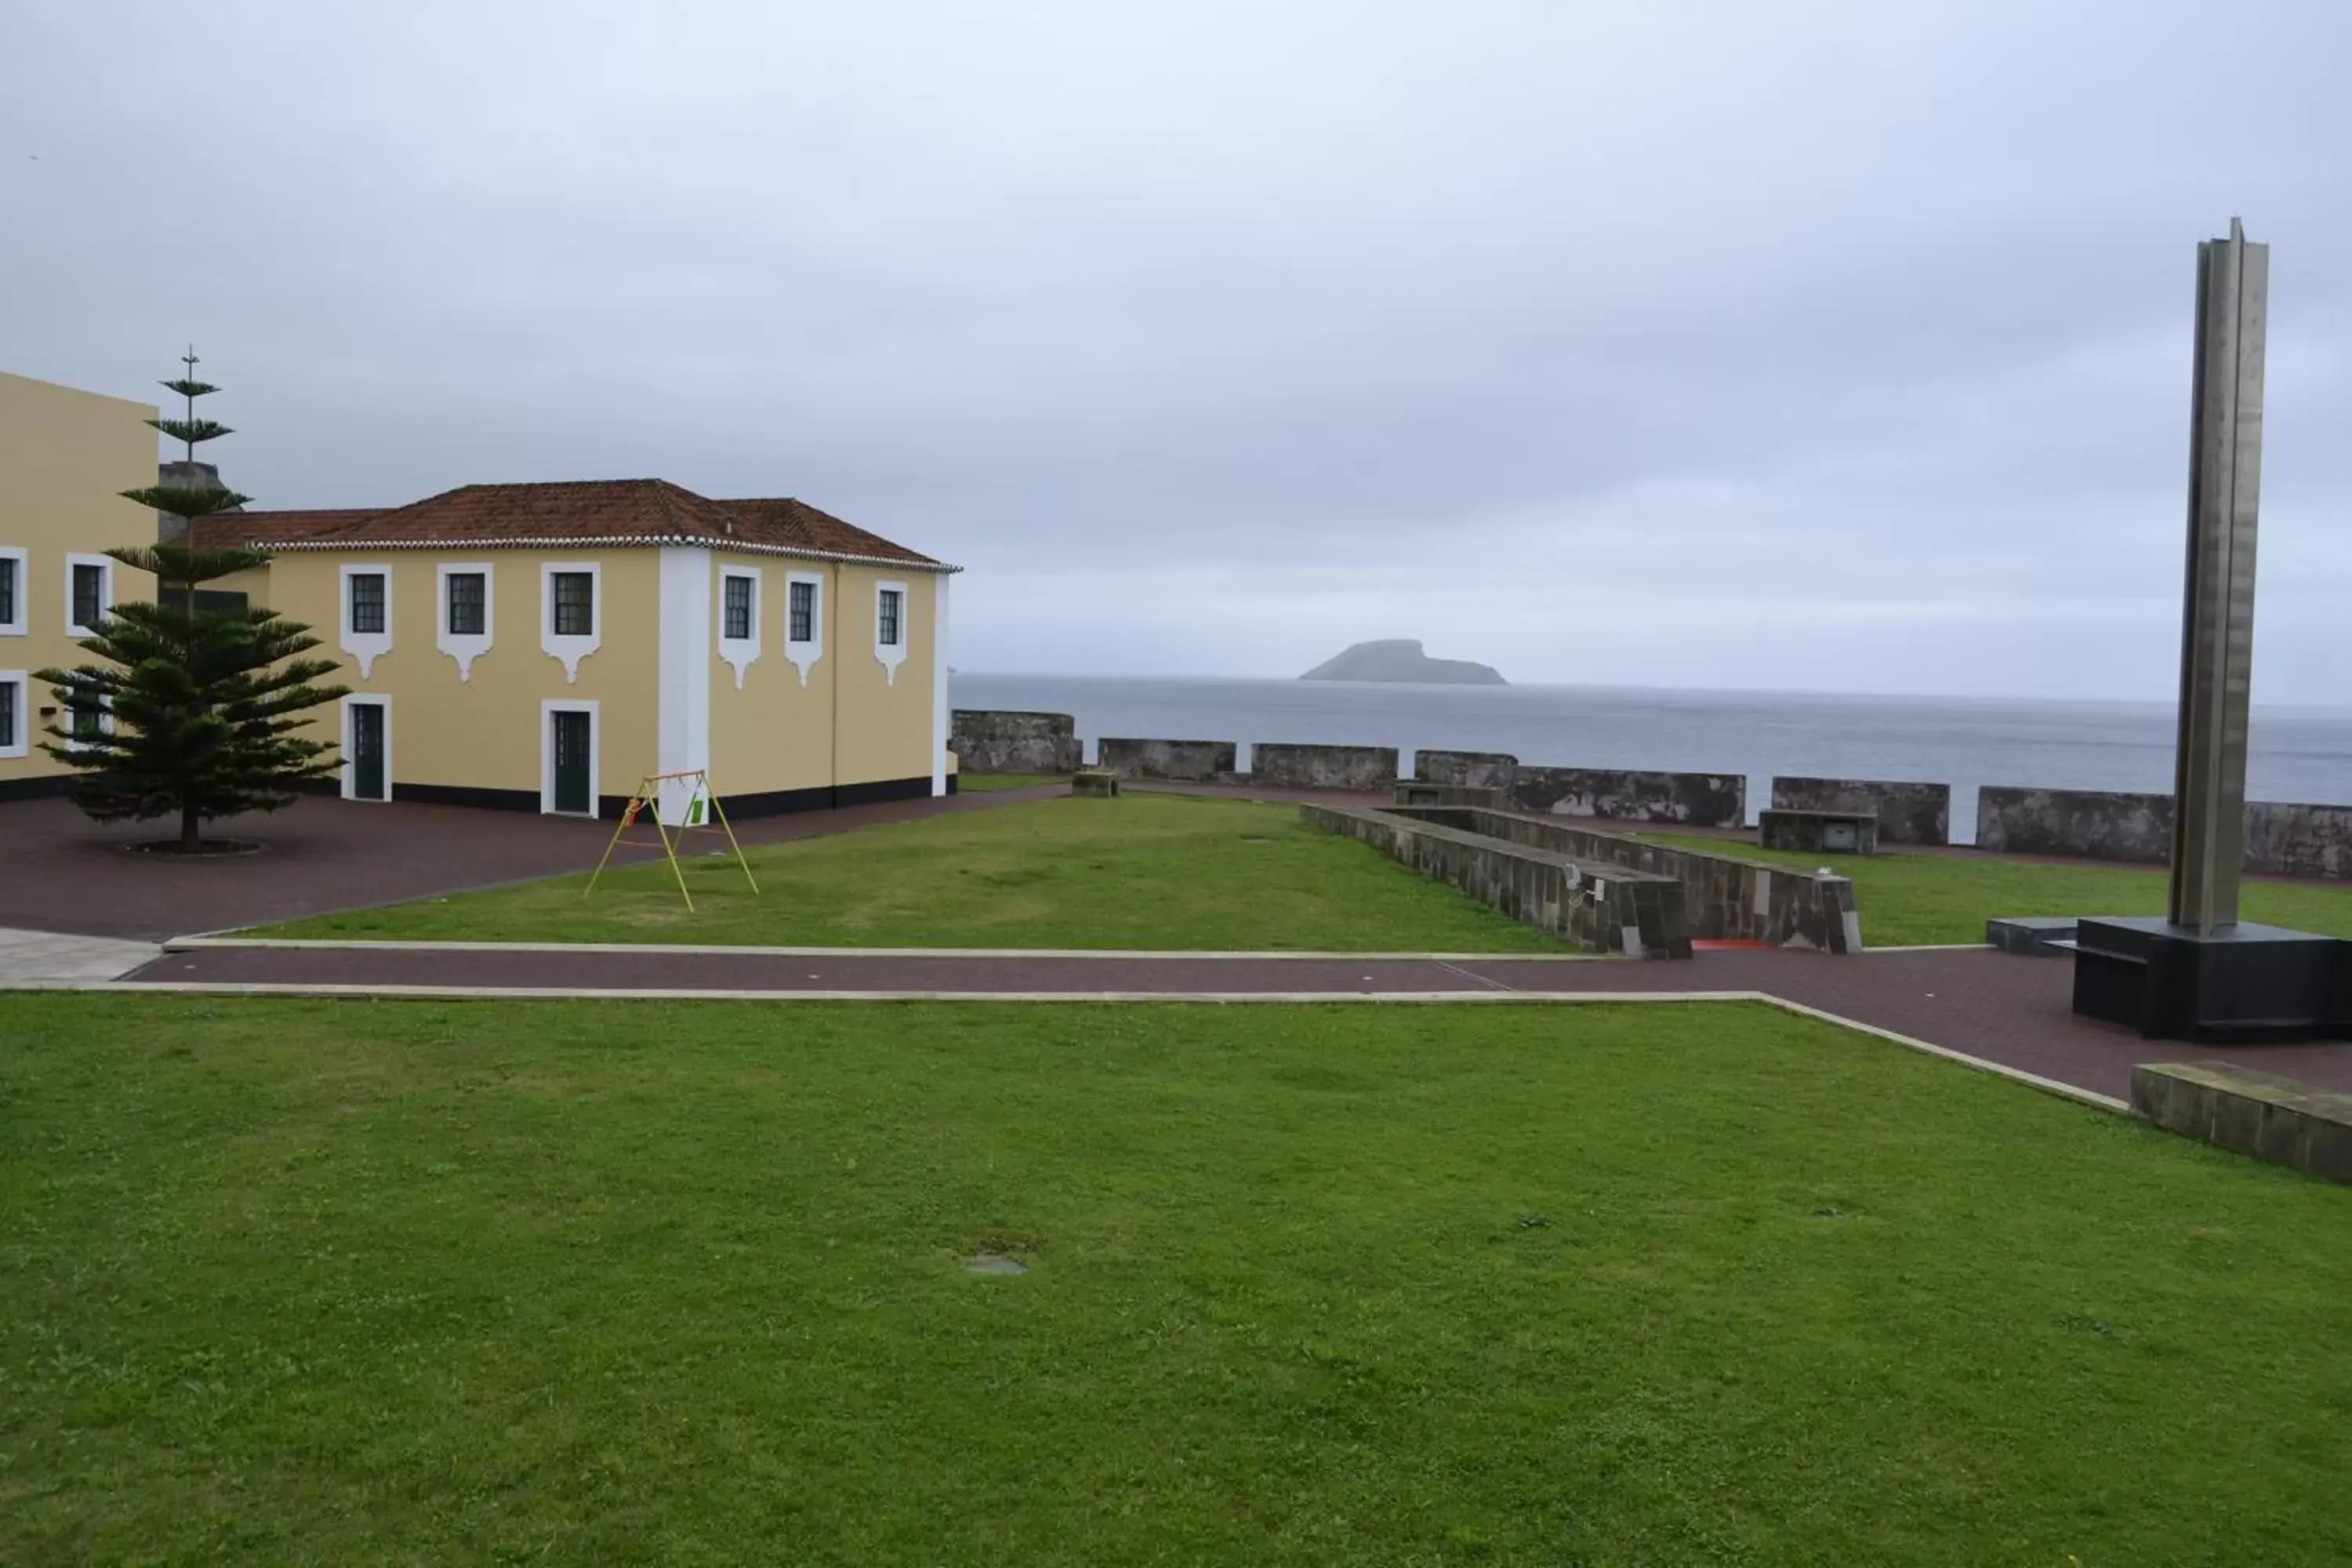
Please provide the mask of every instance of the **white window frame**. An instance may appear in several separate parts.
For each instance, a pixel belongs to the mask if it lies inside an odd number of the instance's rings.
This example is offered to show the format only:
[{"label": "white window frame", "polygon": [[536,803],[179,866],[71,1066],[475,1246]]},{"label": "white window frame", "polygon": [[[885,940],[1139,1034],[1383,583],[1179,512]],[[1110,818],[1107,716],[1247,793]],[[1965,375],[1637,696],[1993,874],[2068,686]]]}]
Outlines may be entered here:
[{"label": "white window frame", "polygon": [[[459,668],[461,683],[469,682],[473,662],[489,650],[495,641],[496,586],[492,562],[442,562],[436,566],[436,638],[437,650],[452,658]],[[457,634],[450,629],[449,579],[455,575],[478,574],[483,578],[483,630],[478,634]]]},{"label": "white window frame", "polygon": [[13,686],[16,689],[15,724],[16,733],[12,737],[0,734],[0,759],[21,759],[30,756],[33,719],[31,704],[32,683],[26,670],[0,670],[0,686]]},{"label": "white window frame", "polygon": [[601,798],[601,724],[598,700],[550,699],[541,700],[540,726],[541,772],[541,814],[579,816],[579,813],[555,811],[555,763],[551,718],[558,711],[583,711],[589,716],[589,809],[585,816],[595,818]]},{"label": "white window frame", "polygon": [[[394,608],[393,575],[389,563],[353,563],[341,566],[338,576],[340,649],[358,661],[361,679],[371,679],[373,662],[392,650],[394,644]],[[352,581],[356,577],[372,574],[383,577],[384,628],[381,633],[358,633],[352,627]]]},{"label": "white window frame", "polygon": [[[875,656],[886,670],[886,683],[894,687],[897,670],[905,662],[911,639],[911,595],[903,581],[877,581],[873,604]],[[882,642],[882,602],[884,594],[893,592],[899,595],[898,623],[898,641],[894,645]]]},{"label": "white window frame", "polygon": [[[350,694],[341,700],[341,797],[370,804],[390,804],[393,796],[393,759],[394,752],[392,699],[386,694]],[[362,797],[355,795],[356,762],[353,745],[352,710],[356,706],[374,706],[383,711],[383,768],[384,795],[381,797]]]},{"label": "white window frame", "polygon": [[[600,649],[604,616],[602,603],[601,565],[594,562],[547,562],[541,563],[540,596],[541,641],[543,652],[563,663],[568,684],[576,683],[579,662]],[[588,635],[557,635],[554,628],[553,577],[559,574],[587,574],[592,580],[591,605],[592,631]]]},{"label": "white window frame", "polygon": [[[807,686],[810,668],[823,658],[825,606],[824,574],[789,570],[785,574],[786,593],[783,597],[784,657],[797,670],[801,686]],[[811,637],[795,640],[791,635],[791,614],[792,586],[803,583],[812,587]]]},{"label": "white window frame", "polygon": [[100,617],[108,616],[114,602],[114,561],[107,556],[70,552],[67,556],[64,590],[65,606],[64,615],[68,636],[78,638],[96,636],[96,628],[79,624],[74,618],[74,584],[77,568],[92,565],[100,571]]},{"label": "white window frame", "polygon": [[15,567],[15,615],[13,619],[0,623],[0,636],[24,637],[29,635],[29,615],[31,594],[28,551],[21,547],[0,546],[0,562],[13,563]]},{"label": "white window frame", "polygon": [[[738,690],[743,689],[747,667],[757,660],[761,651],[763,574],[758,567],[723,566],[720,571],[717,606],[717,629],[719,658],[732,668]],[[749,637],[734,639],[726,636],[726,593],[729,581],[740,579],[751,583]]]}]

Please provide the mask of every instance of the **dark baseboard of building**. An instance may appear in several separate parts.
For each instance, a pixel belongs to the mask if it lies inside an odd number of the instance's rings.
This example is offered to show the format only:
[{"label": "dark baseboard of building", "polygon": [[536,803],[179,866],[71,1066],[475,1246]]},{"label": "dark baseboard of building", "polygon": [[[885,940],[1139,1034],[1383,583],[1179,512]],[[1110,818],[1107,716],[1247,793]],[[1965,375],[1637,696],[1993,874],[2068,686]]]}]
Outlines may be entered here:
[{"label": "dark baseboard of building", "polygon": [[[395,781],[391,787],[394,801],[452,805],[539,814],[542,805],[539,791],[402,783]],[[617,819],[625,811],[630,797],[608,795],[598,795],[596,816],[602,819]]]},{"label": "dark baseboard of building", "polygon": [[17,801],[60,797],[66,794],[69,773],[59,773],[0,782],[0,804]]},{"label": "dark baseboard of building", "polygon": [[932,784],[928,775],[916,777],[755,794],[720,796],[720,806],[730,819],[744,819],[929,796]]}]

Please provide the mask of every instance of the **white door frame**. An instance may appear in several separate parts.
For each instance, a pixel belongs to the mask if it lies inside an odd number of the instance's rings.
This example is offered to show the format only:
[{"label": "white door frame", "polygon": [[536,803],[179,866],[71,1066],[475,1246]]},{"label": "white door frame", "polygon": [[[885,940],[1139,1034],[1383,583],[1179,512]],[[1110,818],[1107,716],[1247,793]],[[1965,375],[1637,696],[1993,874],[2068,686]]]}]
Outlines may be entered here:
[{"label": "white door frame", "polygon": [[585,816],[595,816],[601,797],[601,728],[598,701],[592,700],[541,700],[540,731],[541,767],[541,811],[548,815],[583,815],[555,811],[555,762],[551,719],[556,712],[584,712],[589,718],[589,809]]},{"label": "white door frame", "polygon": [[[346,695],[341,700],[341,793],[343,799],[389,804],[393,792],[393,720],[390,696],[383,694],[353,694]],[[372,706],[382,710],[383,793],[382,797],[362,797],[355,794],[356,772],[352,710],[356,706]]]}]

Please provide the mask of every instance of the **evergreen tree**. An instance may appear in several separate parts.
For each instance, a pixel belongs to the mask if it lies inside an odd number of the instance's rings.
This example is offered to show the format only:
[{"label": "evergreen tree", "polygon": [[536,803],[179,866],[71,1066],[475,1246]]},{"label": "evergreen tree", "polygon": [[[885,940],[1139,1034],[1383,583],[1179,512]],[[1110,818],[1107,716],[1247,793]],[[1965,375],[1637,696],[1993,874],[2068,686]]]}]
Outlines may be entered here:
[{"label": "evergreen tree", "polygon": [[[266,564],[267,554],[242,549],[200,548],[185,541],[186,523],[239,507],[247,498],[210,480],[122,491],[125,499],[181,519],[183,538],[106,552],[110,558],[157,578],[160,602],[115,605],[79,646],[105,662],[37,672],[56,691],[67,721],[48,726],[43,751],[76,770],[68,794],[86,813],[101,821],[179,815],[181,852],[199,853],[203,821],[292,804],[299,782],[332,775],[341,765],[332,744],[299,735],[304,711],[342,696],[347,689],[312,684],[337,668],[333,661],[299,658],[320,644],[306,626],[261,607],[198,609],[197,585]],[[191,464],[195,445],[229,433],[226,427],[194,415],[194,399],[219,389],[194,379],[192,350],[186,377],[163,384],[187,399],[186,417],[148,422],[184,444]]]}]

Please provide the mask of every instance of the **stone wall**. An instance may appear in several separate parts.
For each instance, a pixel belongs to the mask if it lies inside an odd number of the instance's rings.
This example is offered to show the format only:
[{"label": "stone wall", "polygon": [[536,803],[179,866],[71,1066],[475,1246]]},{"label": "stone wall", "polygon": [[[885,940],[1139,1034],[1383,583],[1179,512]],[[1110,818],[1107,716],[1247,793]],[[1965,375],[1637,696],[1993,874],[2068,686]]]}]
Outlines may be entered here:
[{"label": "stone wall", "polygon": [[1559,817],[1473,809],[1397,807],[1392,814],[1469,829],[1592,863],[1604,863],[1681,882],[1688,930],[1695,939],[1741,940],[1839,953],[1856,952],[1863,942],[1850,879],[1778,868],[1709,851],[1652,845],[1599,829],[1575,826]]},{"label": "stone wall", "polygon": [[1771,807],[1759,814],[1759,840],[1761,848],[1801,853],[1874,855],[1879,842],[1876,818],[1866,808],[1848,811],[1806,811]]},{"label": "stone wall", "polygon": [[1518,765],[1517,759],[1510,754],[1425,749],[1417,752],[1414,777],[1418,782],[1461,786],[1510,788]]},{"label": "stone wall", "polygon": [[1081,766],[1082,748],[1070,715],[1040,712],[956,710],[952,714],[950,748],[957,756],[961,772],[970,773],[1070,773]]},{"label": "stone wall", "polygon": [[1282,743],[1254,743],[1250,780],[1258,784],[1332,790],[1390,791],[1397,778],[1399,753],[1395,748]]},{"label": "stone wall", "polygon": [[1808,811],[1875,811],[1878,818],[1878,838],[1881,843],[1938,846],[1949,844],[1951,790],[1948,784],[1886,781],[1775,776],[1771,783],[1770,802],[1772,808]]},{"label": "stone wall", "polygon": [[1534,766],[1517,767],[1511,782],[1513,804],[1526,811],[1623,821],[1734,827],[1746,825],[1746,781],[1744,776]]},{"label": "stone wall", "polygon": [[1479,899],[1499,910],[1589,949],[1654,959],[1689,958],[1691,953],[1681,885],[1672,878],[1627,872],[1612,864],[1593,863],[1455,826],[1385,810],[1311,805],[1299,807],[1301,823],[1366,842],[1417,870]]},{"label": "stone wall", "polygon": [[[2170,795],[1988,786],[1980,792],[1978,818],[1978,847],[1990,850],[2158,865],[2170,863],[2175,805]],[[2352,806],[2253,802],[2246,805],[2244,870],[2252,874],[2352,880]]]},{"label": "stone wall", "polygon": [[1102,737],[1097,742],[1097,766],[1129,779],[1204,783],[1229,782],[1235,774],[1237,745],[1229,742]]},{"label": "stone wall", "polygon": [[2352,1183],[2352,1097],[2219,1060],[2138,1065],[2132,1069],[2130,1100],[2134,1113],[2172,1131],[2340,1183]]}]

